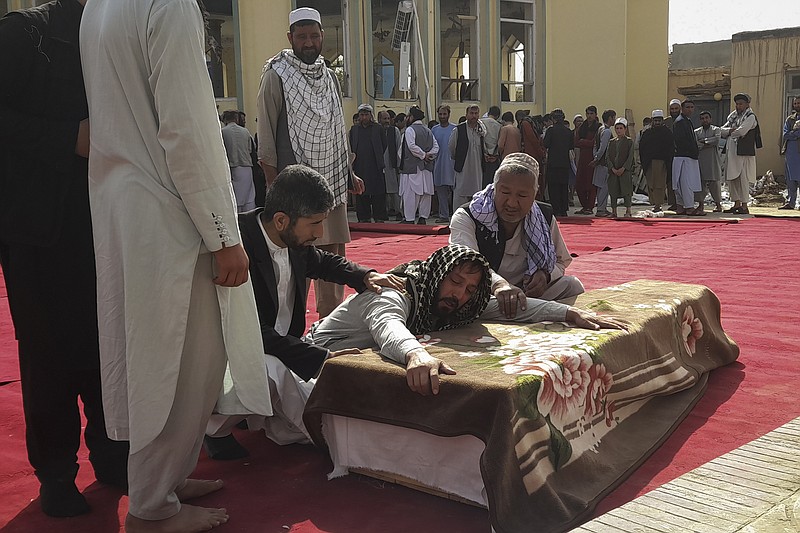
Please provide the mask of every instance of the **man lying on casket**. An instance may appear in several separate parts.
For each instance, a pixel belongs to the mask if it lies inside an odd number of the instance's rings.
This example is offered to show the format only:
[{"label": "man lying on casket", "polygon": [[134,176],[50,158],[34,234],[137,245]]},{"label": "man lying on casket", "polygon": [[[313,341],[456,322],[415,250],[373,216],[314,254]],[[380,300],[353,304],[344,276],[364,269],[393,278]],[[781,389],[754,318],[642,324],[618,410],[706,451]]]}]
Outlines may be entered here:
[{"label": "man lying on casket", "polygon": [[[485,321],[507,320],[495,298],[490,296],[489,264],[481,254],[461,245],[451,244],[435,251],[428,259],[399,265],[389,273],[406,278],[406,290],[399,292],[390,288],[378,293],[365,292],[348,298],[324,319],[313,325],[305,340],[334,351],[350,348],[374,348],[384,356],[405,366],[408,385],[415,392],[425,395],[439,393],[439,374],[456,374],[455,370],[429,354],[417,339],[417,335],[464,326],[478,319]],[[615,320],[601,317],[587,311],[559,303],[528,298],[521,301],[513,321],[530,323],[544,321],[566,321],[585,329],[618,328],[625,327]]]}]

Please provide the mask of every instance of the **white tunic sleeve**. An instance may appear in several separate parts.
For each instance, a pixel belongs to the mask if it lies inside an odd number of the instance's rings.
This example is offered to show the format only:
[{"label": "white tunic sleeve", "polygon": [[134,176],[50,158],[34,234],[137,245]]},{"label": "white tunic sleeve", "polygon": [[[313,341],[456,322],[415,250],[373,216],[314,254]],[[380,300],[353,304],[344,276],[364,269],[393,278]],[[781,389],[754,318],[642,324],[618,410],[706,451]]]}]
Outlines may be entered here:
[{"label": "white tunic sleeve", "polygon": [[[205,61],[203,22],[195,0],[175,0],[156,4],[148,19],[147,36],[147,51],[151,74],[148,79],[158,122],[158,141],[163,149],[171,178],[183,204],[209,251],[216,251],[224,246],[232,246],[240,242],[228,164],[220,129],[213,92]],[[188,84],[187,80],[202,80]]]}]

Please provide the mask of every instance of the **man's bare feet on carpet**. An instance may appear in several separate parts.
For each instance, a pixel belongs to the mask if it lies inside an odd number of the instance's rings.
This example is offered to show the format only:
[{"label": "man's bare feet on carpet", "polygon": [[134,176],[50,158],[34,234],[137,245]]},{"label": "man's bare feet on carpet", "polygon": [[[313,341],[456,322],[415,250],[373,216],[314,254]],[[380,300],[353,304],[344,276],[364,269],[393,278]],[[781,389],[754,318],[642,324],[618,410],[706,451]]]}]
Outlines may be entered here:
[{"label": "man's bare feet on carpet", "polygon": [[176,515],[163,520],[153,521],[141,519],[128,514],[125,523],[125,532],[130,533],[197,533],[210,530],[215,527],[227,522],[229,518],[226,509],[206,508],[183,504]]},{"label": "man's bare feet on carpet", "polygon": [[187,479],[184,487],[180,489],[176,490],[176,495],[181,502],[206,495],[221,489],[224,485],[223,481],[219,479],[215,480],[207,480]]}]

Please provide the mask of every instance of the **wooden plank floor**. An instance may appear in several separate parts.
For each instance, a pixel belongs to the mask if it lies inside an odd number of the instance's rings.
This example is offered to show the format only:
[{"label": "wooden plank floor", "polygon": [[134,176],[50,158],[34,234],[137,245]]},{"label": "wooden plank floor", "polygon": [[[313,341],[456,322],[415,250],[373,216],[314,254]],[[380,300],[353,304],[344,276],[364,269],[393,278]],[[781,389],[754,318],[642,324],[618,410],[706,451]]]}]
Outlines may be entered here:
[{"label": "wooden plank floor", "polygon": [[685,532],[708,533],[800,533],[800,417],[777,429],[690,472],[624,505],[590,521],[571,531],[585,533],[653,532],[662,533]]}]

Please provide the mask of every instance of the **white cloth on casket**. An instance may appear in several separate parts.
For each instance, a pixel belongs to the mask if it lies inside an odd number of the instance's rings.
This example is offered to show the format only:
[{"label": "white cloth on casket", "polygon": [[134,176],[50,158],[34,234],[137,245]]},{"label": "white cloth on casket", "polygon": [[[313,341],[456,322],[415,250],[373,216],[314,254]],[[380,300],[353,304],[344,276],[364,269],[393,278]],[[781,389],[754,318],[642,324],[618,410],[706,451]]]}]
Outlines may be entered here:
[{"label": "white cloth on casket", "polygon": [[[130,440],[132,454],[143,448],[162,431],[173,402],[184,340],[194,269],[199,254],[240,243],[228,165],[210,83],[185,83],[208,74],[204,56],[195,52],[203,41],[203,29],[194,0],[142,0],[120,7],[110,3],[93,11],[97,20],[84,18],[81,50],[92,125],[92,142],[89,174],[98,284],[98,312],[104,401],[107,429],[112,438]],[[228,366],[219,412],[272,414],[253,292],[249,283],[237,288],[217,287]],[[104,34],[103,9],[125,9],[128,28],[114,35]],[[150,31],[154,27],[186,28],[186,31]],[[121,128],[118,124],[134,124],[138,127]],[[103,35],[103,49],[96,36]]]}]

